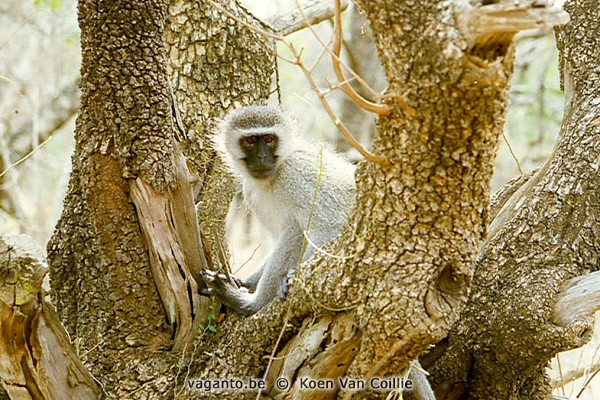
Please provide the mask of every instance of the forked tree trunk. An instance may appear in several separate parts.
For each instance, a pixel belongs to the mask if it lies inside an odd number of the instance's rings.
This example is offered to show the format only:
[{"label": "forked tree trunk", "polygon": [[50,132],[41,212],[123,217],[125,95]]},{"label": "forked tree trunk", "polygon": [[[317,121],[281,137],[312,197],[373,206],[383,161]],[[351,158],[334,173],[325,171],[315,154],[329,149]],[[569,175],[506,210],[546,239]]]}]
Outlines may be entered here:
[{"label": "forked tree trunk", "polygon": [[598,270],[600,265],[600,196],[598,190],[600,179],[600,47],[600,5],[597,0],[569,2],[564,6],[571,16],[571,23],[557,29],[557,41],[560,52],[562,80],[566,98],[564,119],[559,138],[552,156],[529,180],[523,179],[511,188],[512,196],[502,199],[495,205],[488,237],[480,252],[471,296],[457,326],[452,330],[446,343],[435,351],[442,356],[432,369],[440,398],[499,399],[544,399],[550,391],[545,370],[548,362],[557,352],[579,347],[589,340],[593,331],[593,311],[600,307],[592,289],[588,287],[587,298],[596,302],[586,313],[577,312],[577,307],[555,309],[559,292],[568,279]]},{"label": "forked tree trunk", "polygon": [[[273,55],[268,41],[245,28],[214,17],[212,7],[203,2],[164,1],[134,3],[126,2],[79,1],[79,18],[83,56],[81,112],[77,122],[73,169],[63,213],[48,247],[53,300],[72,340],[82,352],[82,359],[107,392],[117,398],[165,398],[169,392],[173,393],[178,372],[186,367],[198,325],[209,312],[207,303],[198,297],[198,271],[206,264],[196,225],[189,169],[199,178],[197,196],[224,215],[228,191],[214,191],[217,187],[231,184],[216,167],[208,143],[209,121],[236,103],[246,103],[266,98],[269,92]],[[259,70],[251,68],[247,58],[250,53]],[[188,154],[190,162],[183,162],[179,148]],[[177,117],[177,105],[184,111],[183,121]],[[252,20],[242,11],[233,9],[241,18]],[[219,203],[204,199],[210,191]]]},{"label": "forked tree trunk", "polygon": [[[485,237],[490,179],[499,136],[502,132],[513,65],[513,37],[516,31],[535,27],[542,21],[551,24],[565,22],[567,16],[559,10],[534,8],[505,3],[473,8],[464,3],[420,2],[418,6],[390,1],[359,2],[369,21],[390,85],[386,98],[393,112],[379,118],[373,152],[388,159],[389,165],[363,164],[357,172],[358,206],[343,234],[327,251],[343,257],[319,257],[299,268],[286,302],[276,302],[250,320],[231,316],[208,346],[221,349],[216,357],[204,354],[197,359],[197,376],[255,376],[264,370],[267,361],[260,362],[266,346],[272,349],[284,324],[281,345],[285,344],[268,372],[270,395],[278,393],[270,387],[278,376],[290,379],[293,385],[300,376],[324,379],[348,374],[358,377],[401,374],[409,361],[446,336],[465,304],[475,266],[475,258]],[[395,97],[408,91],[407,101],[416,111],[414,116],[406,114]],[[314,398],[315,394],[294,388],[281,398]],[[215,394],[195,392],[193,396],[211,398]],[[334,398],[335,390],[321,397]],[[362,392],[357,397],[378,397]],[[237,393],[228,397],[252,397]],[[231,343],[227,337],[243,338]]]},{"label": "forked tree trunk", "polygon": [[[79,7],[83,55],[81,115],[78,119],[73,170],[63,214],[48,248],[54,302],[73,342],[80,348],[83,362],[114,398],[171,398],[177,396],[187,377],[262,377],[270,361],[265,357],[279,344],[279,356],[269,369],[269,384],[279,377],[335,378],[347,374],[357,377],[400,374],[411,360],[448,335],[451,326],[462,316],[434,369],[439,392],[451,398],[543,398],[542,366],[557,350],[580,344],[588,337],[589,320],[555,319],[567,327],[552,326],[554,296],[565,279],[598,267],[598,207],[598,89],[598,4],[592,0],[572,12],[576,21],[560,32],[565,79],[573,93],[559,145],[550,162],[502,205],[485,243],[490,178],[499,135],[502,131],[513,64],[512,37],[519,29],[564,21],[564,15],[545,8],[502,3],[473,8],[466,2],[403,2],[380,0],[359,2],[369,22],[390,84],[385,100],[392,112],[379,118],[373,152],[387,159],[387,165],[362,164],[357,174],[358,205],[343,234],[327,250],[344,258],[318,257],[298,270],[286,301],[276,301],[251,318],[229,315],[214,334],[203,334],[193,341],[199,321],[208,314],[208,304],[197,296],[198,272],[206,262],[194,218],[190,169],[198,178],[195,195],[199,202],[200,226],[215,246],[220,237],[231,185],[206,145],[210,120],[232,105],[267,97],[273,57],[268,42],[203,2],[167,1],[106,3],[81,0]],[[184,397],[255,398],[256,393],[187,391]],[[380,397],[386,395],[332,391],[320,397]],[[396,97],[409,91],[405,100],[416,110],[413,116],[404,112]],[[295,388],[282,398],[315,398],[315,394]],[[468,307],[463,311],[476,266],[474,285]],[[235,6],[233,12],[243,19],[252,20]],[[184,164],[180,148],[191,160]]]}]

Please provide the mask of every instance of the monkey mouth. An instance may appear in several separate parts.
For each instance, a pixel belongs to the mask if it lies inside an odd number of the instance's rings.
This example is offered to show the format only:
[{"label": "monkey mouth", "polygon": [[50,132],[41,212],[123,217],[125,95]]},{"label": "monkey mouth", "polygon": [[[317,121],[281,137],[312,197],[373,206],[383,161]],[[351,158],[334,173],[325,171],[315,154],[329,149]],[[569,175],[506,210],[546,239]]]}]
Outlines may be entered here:
[{"label": "monkey mouth", "polygon": [[260,168],[256,168],[250,169],[248,170],[250,174],[253,178],[260,179],[266,179],[271,177],[274,173],[274,169],[272,168],[266,168],[262,167]]}]

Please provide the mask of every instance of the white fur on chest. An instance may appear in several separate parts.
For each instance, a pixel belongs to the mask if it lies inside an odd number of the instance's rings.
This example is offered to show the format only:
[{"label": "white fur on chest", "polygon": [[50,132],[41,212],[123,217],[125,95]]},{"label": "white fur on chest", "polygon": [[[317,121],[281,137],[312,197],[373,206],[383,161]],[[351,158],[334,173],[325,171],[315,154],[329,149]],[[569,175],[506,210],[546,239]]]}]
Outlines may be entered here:
[{"label": "white fur on chest", "polygon": [[276,240],[286,228],[290,226],[290,219],[294,217],[289,214],[289,205],[281,204],[282,200],[280,194],[272,190],[265,190],[259,187],[252,185],[244,184],[244,198],[250,210],[265,229],[269,232],[272,237]]}]

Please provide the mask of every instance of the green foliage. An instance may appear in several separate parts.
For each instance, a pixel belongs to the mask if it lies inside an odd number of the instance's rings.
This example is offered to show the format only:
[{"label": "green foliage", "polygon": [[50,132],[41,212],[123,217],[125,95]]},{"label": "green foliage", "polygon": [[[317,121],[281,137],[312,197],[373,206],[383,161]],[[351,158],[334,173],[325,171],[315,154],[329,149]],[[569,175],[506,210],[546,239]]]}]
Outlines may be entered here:
[{"label": "green foliage", "polygon": [[206,326],[203,324],[199,324],[199,328],[205,333],[207,331],[211,331],[209,332],[215,333],[217,332],[216,319],[215,305],[214,303],[209,306],[209,310],[210,310],[207,316],[208,320],[208,324]]},{"label": "green foliage", "polygon": [[61,8],[62,4],[62,0],[33,0],[33,5],[36,7],[42,7],[46,8],[47,7],[53,10],[58,10]]}]

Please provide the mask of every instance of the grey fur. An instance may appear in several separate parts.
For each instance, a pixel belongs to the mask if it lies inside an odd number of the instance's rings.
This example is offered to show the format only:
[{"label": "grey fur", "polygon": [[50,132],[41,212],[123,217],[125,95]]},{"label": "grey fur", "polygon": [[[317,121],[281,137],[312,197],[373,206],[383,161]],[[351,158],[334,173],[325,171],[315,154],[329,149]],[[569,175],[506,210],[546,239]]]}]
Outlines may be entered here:
[{"label": "grey fur", "polygon": [[[215,146],[233,174],[239,178],[243,187],[243,197],[248,207],[277,243],[257,271],[239,289],[215,273],[205,272],[205,279],[219,300],[231,308],[245,315],[252,315],[278,296],[285,297],[288,278],[301,262],[308,260],[315,252],[315,248],[307,243],[303,253],[304,231],[318,248],[322,247],[340,233],[355,202],[354,166],[330,149],[321,144],[313,143],[300,137],[295,129],[296,123],[276,108],[264,106],[249,106],[234,110],[223,119],[213,140]],[[247,172],[243,159],[243,153],[238,144],[240,136],[275,133],[279,138],[277,169],[274,175],[267,179],[255,179]]]},{"label": "grey fur", "polygon": [[[310,142],[300,137],[296,129],[297,123],[275,108],[264,106],[248,106],[234,110],[220,122],[217,133],[213,137],[214,146],[235,176],[240,180],[243,187],[243,197],[249,209],[276,241],[276,245],[257,270],[245,282],[235,279],[242,286],[238,289],[223,276],[206,270],[204,277],[218,299],[231,308],[245,315],[256,313],[276,297],[286,297],[288,278],[299,265],[313,256],[316,249],[307,243],[303,254],[304,231],[308,230],[307,234],[315,245],[320,248],[339,235],[355,202],[354,166],[323,145]],[[244,155],[238,144],[240,136],[273,133],[279,136],[277,172],[270,179],[255,179],[246,170],[242,159]],[[425,374],[414,368],[408,374],[414,385],[412,395],[418,400],[436,400]]]}]

